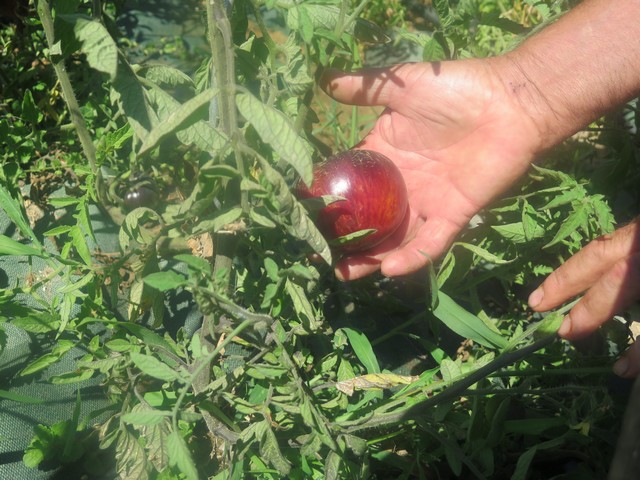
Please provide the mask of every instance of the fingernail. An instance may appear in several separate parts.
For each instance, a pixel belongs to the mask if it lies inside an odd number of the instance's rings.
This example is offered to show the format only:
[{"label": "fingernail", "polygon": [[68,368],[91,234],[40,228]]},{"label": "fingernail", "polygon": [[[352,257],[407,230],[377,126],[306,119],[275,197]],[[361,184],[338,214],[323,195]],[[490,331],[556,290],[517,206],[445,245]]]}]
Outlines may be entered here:
[{"label": "fingernail", "polygon": [[568,334],[570,333],[572,327],[571,323],[571,319],[569,315],[568,315],[563,319],[562,323],[557,332],[559,336],[564,337]]},{"label": "fingernail", "polygon": [[544,295],[544,291],[542,287],[540,287],[530,294],[528,301],[528,303],[531,308],[535,308],[537,306],[542,302]]},{"label": "fingernail", "polygon": [[613,371],[617,376],[624,377],[627,372],[629,368],[629,361],[628,359],[623,357],[616,362],[613,367]]}]

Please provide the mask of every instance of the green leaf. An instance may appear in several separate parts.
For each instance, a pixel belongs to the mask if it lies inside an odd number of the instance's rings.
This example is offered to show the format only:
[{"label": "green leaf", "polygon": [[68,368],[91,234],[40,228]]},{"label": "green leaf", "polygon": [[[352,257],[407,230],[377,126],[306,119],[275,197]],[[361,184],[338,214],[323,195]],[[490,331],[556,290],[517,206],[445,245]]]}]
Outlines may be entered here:
[{"label": "green leaf", "polygon": [[155,64],[153,65],[145,65],[143,72],[146,79],[157,84],[164,84],[173,87],[180,85],[194,86],[193,81],[186,73],[174,67],[167,65]]},{"label": "green leaf", "polygon": [[453,381],[462,376],[462,371],[459,365],[454,361],[445,357],[440,364],[440,370],[442,377],[445,382],[449,382]]},{"label": "green leaf", "polygon": [[80,227],[76,225],[69,231],[69,236],[76,251],[80,257],[87,266],[91,267],[93,263],[91,253],[87,241],[86,237],[84,233]]},{"label": "green leaf", "polygon": [[[193,145],[204,151],[213,152],[217,153],[230,143],[223,133],[204,120],[198,120],[198,116],[194,114],[184,121],[176,132],[176,136],[180,142],[186,145]],[[155,105],[159,121],[162,121],[169,116],[173,114],[175,110],[181,108],[181,104],[165,91],[158,87],[155,87],[145,93]],[[193,119],[197,120],[193,123]]]},{"label": "green leaf", "polygon": [[92,271],[84,276],[79,280],[77,282],[66,285],[58,290],[58,293],[65,294],[76,291],[80,291],[83,287],[94,281],[95,275]]},{"label": "green leaf", "polygon": [[23,97],[21,108],[21,116],[25,121],[30,123],[34,126],[40,121],[41,117],[41,113],[34,100],[31,91],[27,88]]},{"label": "green leaf", "polygon": [[261,457],[270,463],[281,475],[288,475],[291,470],[291,464],[284,456],[281,451],[274,433],[271,428],[266,428],[266,429],[260,443],[260,451]]},{"label": "green leaf", "polygon": [[0,390],[0,398],[20,403],[31,404],[41,404],[45,403],[45,400],[41,398],[32,397],[5,390]]},{"label": "green leaf", "polygon": [[342,328],[341,330],[346,334],[353,349],[356,355],[365,368],[368,373],[380,373],[381,371],[376,357],[370,342],[364,334],[350,328]]},{"label": "green leaf", "polygon": [[122,416],[122,421],[130,424],[151,426],[160,424],[165,419],[171,416],[171,412],[165,412],[157,410],[144,410],[142,411],[130,412]]},{"label": "green leaf", "polygon": [[453,331],[464,338],[470,339],[486,347],[499,348],[504,348],[507,344],[507,340],[501,335],[497,333],[484,323],[481,319],[469,312],[459,305],[441,290],[438,296],[438,306],[433,312],[434,315]]},{"label": "green leaf", "polygon": [[210,262],[203,258],[194,255],[188,254],[179,254],[174,257],[175,261],[176,260],[184,263],[188,265],[192,270],[203,273],[208,274],[212,274],[212,267]]},{"label": "green leaf", "polygon": [[235,223],[241,218],[243,211],[241,207],[233,207],[226,210],[223,210],[217,213],[214,218],[206,218],[200,221],[193,231],[193,234],[196,234],[206,232],[217,232],[229,228],[229,226]]},{"label": "green leaf", "polygon": [[475,254],[477,256],[490,263],[499,265],[506,264],[513,262],[515,260],[506,260],[501,258],[481,247],[471,244],[463,242],[456,242],[453,246],[459,246],[468,250]]},{"label": "green leaf", "polygon": [[55,331],[59,328],[59,319],[47,312],[41,312],[33,310],[28,312],[22,316],[14,318],[11,322],[13,325],[26,331],[32,333],[45,333]]},{"label": "green leaf", "polygon": [[21,234],[30,240],[35,246],[41,246],[41,243],[30,226],[23,208],[22,204],[12,196],[9,191],[4,186],[0,185],[0,208],[2,208],[9,218],[18,228]]},{"label": "green leaf", "polygon": [[308,299],[304,288],[289,279],[285,280],[285,289],[293,301],[294,309],[299,317],[304,323],[308,323],[309,330],[313,332],[319,329],[320,325],[316,318],[316,317],[313,307]]},{"label": "green leaf", "polygon": [[338,237],[330,242],[331,245],[343,245],[351,243],[355,241],[366,237],[377,232],[377,229],[362,229],[352,233]]},{"label": "green leaf", "polygon": [[4,235],[0,235],[0,255],[19,255],[34,256],[46,258],[47,256],[45,252],[30,246],[22,244]]},{"label": "green leaf", "polygon": [[[308,22],[314,30],[321,29],[329,33],[335,30],[340,19],[340,7],[327,4],[301,3],[288,10],[287,23],[291,29],[295,30],[310,29]],[[361,42],[372,43],[386,43],[390,41],[390,37],[377,25],[369,21],[362,18],[356,18],[354,22],[344,25],[344,32],[354,36]],[[305,26],[301,23],[305,22]]]},{"label": "green leaf", "polygon": [[307,242],[311,248],[323,258],[328,264],[332,264],[332,256],[330,248],[326,240],[315,224],[311,220],[302,204],[293,195],[281,174],[265,161],[259,161],[266,179],[274,186],[277,193],[277,200],[281,205],[281,215],[290,221],[284,225],[288,233],[296,238]]},{"label": "green leaf", "polygon": [[186,476],[187,480],[199,480],[199,475],[190,452],[184,440],[177,431],[172,431],[169,435],[167,441],[167,451],[170,464],[176,467]]},{"label": "green leaf", "polygon": [[501,235],[503,237],[515,244],[519,244],[526,243],[526,237],[524,229],[522,222],[517,222],[519,223],[514,223],[502,225],[491,226],[491,228]]},{"label": "green leaf", "polygon": [[203,92],[190,99],[174,110],[150,131],[148,135],[145,139],[137,155],[142,155],[157,145],[162,138],[176,131],[199,109],[210,102],[211,99],[218,94],[217,90],[212,89],[208,89]]},{"label": "green leaf", "polygon": [[118,48],[116,43],[113,39],[104,25],[97,20],[93,20],[83,15],[59,15],[60,18],[74,25],[75,36],[82,43],[82,50],[86,55],[87,61],[91,67],[101,72],[107,73],[112,79],[115,78],[118,66]]},{"label": "green leaf", "polygon": [[169,290],[175,289],[184,286],[188,284],[187,280],[184,276],[172,271],[166,271],[162,272],[157,272],[147,275],[143,278],[143,282],[158,290],[163,292]]},{"label": "green leaf", "polygon": [[553,239],[542,248],[547,248],[560,242],[576,231],[588,218],[587,206],[581,205],[567,217],[560,227]]},{"label": "green leaf", "polygon": [[164,381],[172,381],[179,380],[180,377],[176,370],[152,356],[134,352],[133,351],[130,355],[133,362],[136,366],[138,368],[145,374]]},{"label": "green leaf", "polygon": [[565,316],[565,314],[560,312],[552,312],[545,316],[534,333],[534,336],[537,338],[553,334],[555,334],[560,327]]},{"label": "green leaf", "polygon": [[61,339],[51,352],[43,355],[26,366],[20,371],[19,375],[24,376],[32,374],[45,369],[59,361],[62,356],[75,346],[74,342],[62,340]]},{"label": "green leaf", "polygon": [[245,93],[239,93],[236,98],[238,109],[245,119],[255,128],[262,140],[271,145],[276,153],[294,168],[307,185],[311,185],[312,179],[312,166],[311,147],[298,134],[287,118],[280,112],[269,106],[264,104],[251,94]]},{"label": "green leaf", "polygon": [[422,55],[423,61],[438,61],[445,60],[447,57],[446,53],[439,41],[433,37],[429,37],[424,43],[423,47],[423,51]]},{"label": "green leaf", "polygon": [[324,465],[324,480],[338,480],[340,477],[340,467],[342,463],[342,457],[332,450],[328,454],[325,460]]}]

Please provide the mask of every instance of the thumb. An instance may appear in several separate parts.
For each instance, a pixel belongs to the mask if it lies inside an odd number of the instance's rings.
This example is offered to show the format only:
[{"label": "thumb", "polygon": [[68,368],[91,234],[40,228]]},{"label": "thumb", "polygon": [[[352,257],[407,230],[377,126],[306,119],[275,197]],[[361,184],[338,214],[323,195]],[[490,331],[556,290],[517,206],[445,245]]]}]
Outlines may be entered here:
[{"label": "thumb", "polygon": [[319,82],[321,87],[329,96],[342,103],[363,106],[392,106],[394,98],[406,85],[403,75],[406,65],[397,65],[392,67],[380,68],[371,68],[363,69],[353,73],[348,73],[333,69],[327,69],[322,75]]}]

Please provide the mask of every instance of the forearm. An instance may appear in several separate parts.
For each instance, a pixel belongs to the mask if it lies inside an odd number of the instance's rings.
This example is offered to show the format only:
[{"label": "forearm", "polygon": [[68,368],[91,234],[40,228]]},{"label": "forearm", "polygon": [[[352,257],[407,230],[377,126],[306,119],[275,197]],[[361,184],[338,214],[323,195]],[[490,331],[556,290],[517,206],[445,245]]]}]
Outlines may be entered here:
[{"label": "forearm", "polygon": [[510,96],[537,125],[540,137],[540,149],[551,147],[576,132],[612,108],[640,95],[640,0],[586,0],[556,22],[527,40],[515,50],[494,60],[498,72]]}]

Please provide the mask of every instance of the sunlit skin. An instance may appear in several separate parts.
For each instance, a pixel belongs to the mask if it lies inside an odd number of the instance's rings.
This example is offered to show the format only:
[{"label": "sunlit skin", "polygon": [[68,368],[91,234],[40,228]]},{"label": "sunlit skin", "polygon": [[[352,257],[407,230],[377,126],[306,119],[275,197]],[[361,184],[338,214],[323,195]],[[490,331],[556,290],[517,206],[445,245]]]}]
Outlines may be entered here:
[{"label": "sunlit skin", "polygon": [[[378,69],[368,69],[349,74],[331,70],[325,73],[321,85],[328,94],[342,103],[386,107],[371,131],[357,147],[383,152],[400,168],[409,192],[409,211],[403,226],[372,250],[345,258],[336,266],[336,275],[343,280],[356,279],[380,269],[384,275],[395,276],[409,274],[441,256],[473,216],[525,174],[533,160],[547,148],[553,147],[608,111],[640,95],[640,37],[638,27],[640,0],[584,0],[570,12],[503,56],[480,60],[406,64]],[[558,334],[571,340],[591,333],[612,316],[640,299],[640,236],[636,223],[590,244],[554,272],[530,298],[531,308],[545,312],[578,295],[583,295],[567,316]],[[640,347],[632,347],[613,370],[629,378],[640,374]]]},{"label": "sunlit skin", "polygon": [[354,150],[338,154],[315,166],[312,186],[308,189],[302,185],[298,189],[298,196],[302,198],[318,197],[324,195],[340,196],[346,199],[334,202],[322,209],[317,216],[318,227],[329,241],[363,230],[374,229],[373,233],[340,246],[339,251],[353,253],[365,251],[375,246],[397,230],[405,218],[407,210],[407,192],[402,175],[394,164],[380,153],[361,150]]}]

